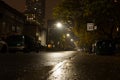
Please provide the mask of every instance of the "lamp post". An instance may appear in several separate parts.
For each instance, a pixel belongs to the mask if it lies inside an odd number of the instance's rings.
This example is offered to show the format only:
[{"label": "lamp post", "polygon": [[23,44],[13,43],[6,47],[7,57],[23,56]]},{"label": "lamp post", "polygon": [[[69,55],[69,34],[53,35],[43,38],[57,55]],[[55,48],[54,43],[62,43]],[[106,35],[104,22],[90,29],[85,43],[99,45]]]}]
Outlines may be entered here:
[{"label": "lamp post", "polygon": [[[47,39],[48,37],[47,42],[47,46],[48,46],[52,48],[54,47],[55,49],[60,48],[58,49],[65,48],[63,49],[67,48],[65,49],[72,47],[71,43],[72,45],[74,42],[74,40],[70,38],[74,36],[71,35],[72,28],[71,27],[63,26],[66,24],[62,25],[64,24],[60,22],[58,22],[54,24],[52,22],[52,26],[50,26],[47,28],[48,32]],[[60,34],[59,32],[58,29],[59,30],[61,30]],[[63,38],[61,37],[59,36],[63,36]]]},{"label": "lamp post", "polygon": [[69,40],[72,42],[75,40],[71,39]]},{"label": "lamp post", "polygon": [[70,34],[68,33],[65,35],[68,37],[70,37]]},{"label": "lamp post", "polygon": [[[53,32],[55,32],[55,30],[58,30],[61,29],[63,27],[62,23],[58,22],[56,24],[52,24],[53,25],[47,28],[47,46],[50,45],[50,44],[53,45],[54,44],[54,41],[51,39],[51,36],[53,38],[54,35]],[[55,45],[54,45],[55,48]],[[55,34],[57,34],[55,33]],[[53,46],[52,47],[53,47]]]},{"label": "lamp post", "polygon": [[57,28],[62,28],[62,23],[58,22],[56,25]]}]

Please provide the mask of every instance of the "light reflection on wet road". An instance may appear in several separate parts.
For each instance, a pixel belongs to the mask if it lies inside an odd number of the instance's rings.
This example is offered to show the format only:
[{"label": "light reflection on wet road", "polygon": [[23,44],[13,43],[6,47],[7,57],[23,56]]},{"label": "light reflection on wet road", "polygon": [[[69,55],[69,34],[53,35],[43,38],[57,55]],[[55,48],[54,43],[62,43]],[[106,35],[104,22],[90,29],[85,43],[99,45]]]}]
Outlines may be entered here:
[{"label": "light reflection on wet road", "polygon": [[[0,80],[10,80],[8,79],[13,80],[46,80],[49,75],[49,73],[50,73],[54,72],[52,70],[56,65],[61,63],[65,60],[75,56],[75,52],[73,51],[63,51],[61,52],[41,52],[37,54],[38,53],[33,54],[35,53],[32,53],[28,54],[30,53],[25,54],[21,53],[11,54],[0,54]],[[58,65],[58,67],[60,66],[62,65]]]},{"label": "light reflection on wet road", "polygon": [[96,55],[77,55],[77,56],[73,58],[75,59],[69,60],[68,60],[59,68],[51,74],[47,80],[120,80],[120,56],[102,56],[98,55],[100,56]]},{"label": "light reflection on wet road", "polygon": [[42,62],[39,62],[43,64],[41,65],[49,66],[50,65],[54,65],[58,64],[58,63],[70,58],[75,56],[75,54],[76,56],[75,51],[63,51],[59,52],[48,52],[44,54],[41,54],[42,57],[40,58],[43,60],[39,60]]},{"label": "light reflection on wet road", "polygon": [[98,55],[86,54],[81,52],[69,51],[62,51],[60,52],[42,52],[37,54],[32,53],[28,54],[18,54],[20,53],[14,54],[0,54],[0,80],[120,80],[120,75],[119,77],[120,71],[120,56],[114,56],[116,55],[110,56],[102,56]]}]

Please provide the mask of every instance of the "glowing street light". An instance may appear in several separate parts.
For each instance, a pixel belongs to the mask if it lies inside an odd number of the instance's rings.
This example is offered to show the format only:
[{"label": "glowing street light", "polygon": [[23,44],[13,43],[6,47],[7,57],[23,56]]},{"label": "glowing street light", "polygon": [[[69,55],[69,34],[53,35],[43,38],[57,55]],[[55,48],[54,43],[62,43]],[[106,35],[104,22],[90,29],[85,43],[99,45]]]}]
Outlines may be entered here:
[{"label": "glowing street light", "polygon": [[62,28],[62,23],[58,22],[56,25],[57,28]]},{"label": "glowing street light", "polygon": [[70,37],[70,34],[68,33],[65,35],[68,37]]},{"label": "glowing street light", "polygon": [[117,31],[118,33],[119,29],[117,26]]},{"label": "glowing street light", "polygon": [[[63,24],[61,22],[57,22],[58,23],[52,24],[53,25],[47,28],[47,37],[48,37],[47,44],[48,44],[48,47],[51,47],[51,45],[49,44],[48,43],[51,43],[53,48],[55,46],[53,45],[54,44],[54,40],[53,40],[50,38],[52,35],[50,34],[50,31],[52,31],[53,30],[53,32],[56,30],[60,30],[63,27]],[[53,34],[53,33],[52,34]],[[53,43],[52,43],[53,42]]]},{"label": "glowing street light", "polygon": [[71,39],[71,43],[72,42],[75,40]]}]

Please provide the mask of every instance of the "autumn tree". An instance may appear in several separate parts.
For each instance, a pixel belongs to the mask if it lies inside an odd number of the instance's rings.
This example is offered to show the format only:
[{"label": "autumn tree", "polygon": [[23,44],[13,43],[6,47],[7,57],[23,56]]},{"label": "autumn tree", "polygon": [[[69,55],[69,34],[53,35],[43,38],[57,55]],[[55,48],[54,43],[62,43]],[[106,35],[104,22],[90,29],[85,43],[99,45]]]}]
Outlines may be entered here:
[{"label": "autumn tree", "polygon": [[[73,30],[76,35],[80,38],[80,42],[78,43],[82,44],[80,43],[88,44],[92,43],[96,40],[103,39],[115,39],[115,38],[120,36],[118,36],[119,32],[120,20],[120,14],[119,16],[120,10],[120,1],[114,0],[75,0],[77,1],[71,0],[63,0],[63,2],[57,6],[54,10],[54,15],[56,19],[58,19],[62,20],[68,24],[73,27]],[[89,32],[86,30],[86,26],[87,22],[92,22],[97,26],[97,30],[95,31]]]},{"label": "autumn tree", "polygon": [[97,32],[100,32],[98,33],[107,37],[105,38],[113,39],[119,36],[117,36],[119,29],[118,31],[120,24],[120,14],[119,16],[120,10],[120,1],[114,0],[94,0],[92,3],[91,0],[88,0],[88,2],[90,5],[89,4],[89,9],[86,10],[90,11],[90,14],[85,17],[89,17],[92,18],[94,22],[97,26],[98,27],[97,31],[98,30]]}]

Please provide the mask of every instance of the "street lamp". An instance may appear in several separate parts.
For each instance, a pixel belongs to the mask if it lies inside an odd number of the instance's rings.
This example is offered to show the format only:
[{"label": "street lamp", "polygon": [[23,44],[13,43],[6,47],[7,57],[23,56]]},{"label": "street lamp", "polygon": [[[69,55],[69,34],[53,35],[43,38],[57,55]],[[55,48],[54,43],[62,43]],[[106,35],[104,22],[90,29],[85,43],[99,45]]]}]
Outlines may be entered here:
[{"label": "street lamp", "polygon": [[72,42],[75,40],[71,39],[71,43]]},{"label": "street lamp", "polygon": [[[58,30],[61,29],[63,26],[61,22],[57,22],[58,23],[52,24],[52,26],[46,30],[48,30],[48,37],[47,38],[49,39],[47,40],[47,44],[51,43],[50,44],[54,44],[54,41],[50,37],[54,36],[52,34],[53,34],[53,33],[55,30]],[[52,35],[52,36],[51,36]]]},{"label": "street lamp", "polygon": [[57,28],[62,28],[62,23],[58,22],[56,25]]},{"label": "street lamp", "polygon": [[117,27],[117,33],[119,31],[119,27]]},{"label": "street lamp", "polygon": [[70,37],[70,34],[68,33],[65,35],[68,37]]}]

